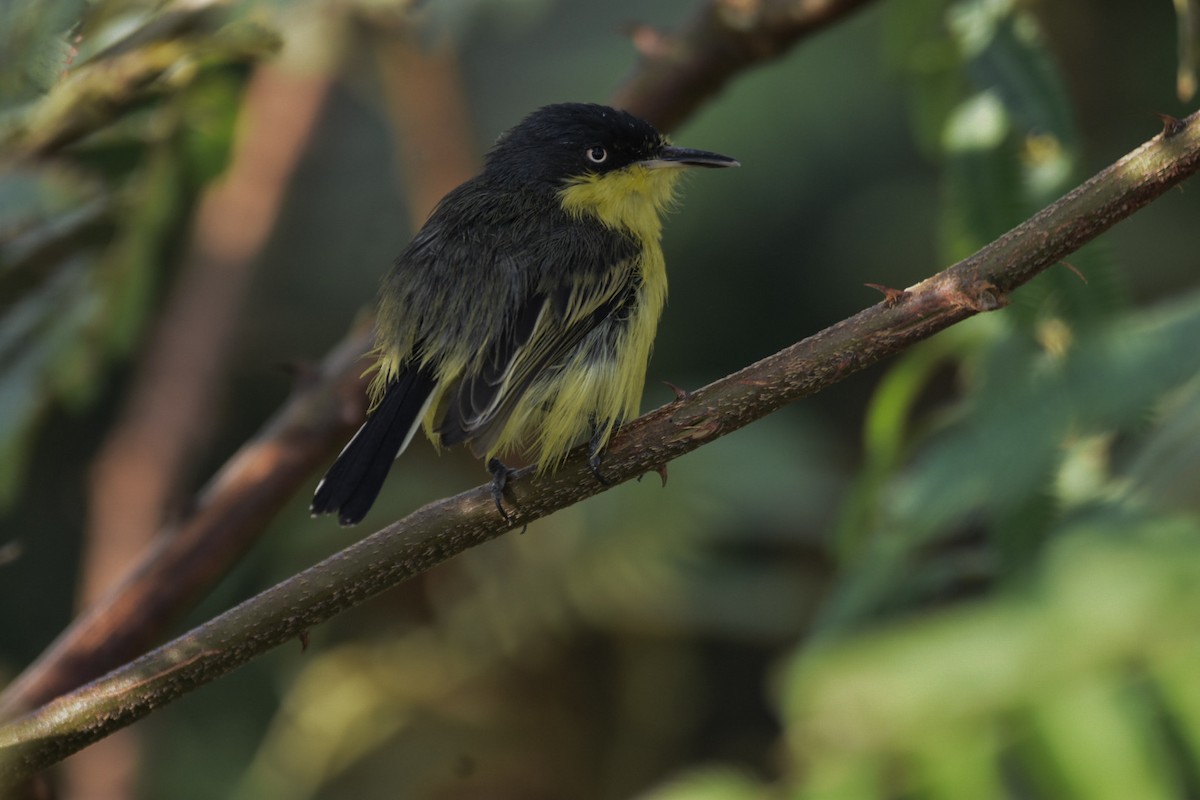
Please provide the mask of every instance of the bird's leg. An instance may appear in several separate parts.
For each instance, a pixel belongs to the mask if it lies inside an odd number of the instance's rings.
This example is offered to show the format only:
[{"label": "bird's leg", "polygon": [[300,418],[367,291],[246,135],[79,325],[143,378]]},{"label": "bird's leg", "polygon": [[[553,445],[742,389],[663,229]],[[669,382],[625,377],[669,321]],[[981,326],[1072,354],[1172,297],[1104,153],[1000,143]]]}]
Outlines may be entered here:
[{"label": "bird's leg", "polygon": [[487,461],[487,468],[492,477],[491,493],[497,509],[506,523],[510,523],[511,519],[503,504],[504,492],[510,478],[515,472],[497,458],[493,457]]},{"label": "bird's leg", "polygon": [[600,467],[604,454],[605,430],[610,427],[615,428],[619,423],[611,422],[606,425],[601,425],[594,416],[590,420],[592,432],[589,444],[589,457],[587,462],[589,470],[599,483],[604,486],[610,486],[611,482],[604,477],[600,471]]}]

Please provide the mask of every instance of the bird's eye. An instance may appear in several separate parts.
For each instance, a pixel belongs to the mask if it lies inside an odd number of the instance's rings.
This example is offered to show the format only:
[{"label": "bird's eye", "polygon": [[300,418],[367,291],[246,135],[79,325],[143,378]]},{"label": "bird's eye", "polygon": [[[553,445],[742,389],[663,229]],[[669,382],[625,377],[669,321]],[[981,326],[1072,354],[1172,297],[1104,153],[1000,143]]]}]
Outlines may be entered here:
[{"label": "bird's eye", "polygon": [[598,146],[592,146],[586,152],[586,156],[591,163],[599,164],[605,162],[608,157],[608,153],[605,148]]}]

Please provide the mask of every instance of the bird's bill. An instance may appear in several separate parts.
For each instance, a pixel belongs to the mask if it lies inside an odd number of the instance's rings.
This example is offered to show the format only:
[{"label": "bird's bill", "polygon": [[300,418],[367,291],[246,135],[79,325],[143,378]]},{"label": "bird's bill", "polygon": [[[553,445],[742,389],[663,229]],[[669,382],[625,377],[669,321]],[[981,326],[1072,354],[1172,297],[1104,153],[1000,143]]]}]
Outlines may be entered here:
[{"label": "bird's bill", "polygon": [[638,162],[642,166],[648,168],[681,167],[701,167],[712,168],[741,166],[738,161],[730,157],[707,151],[669,146],[664,146],[654,158]]}]

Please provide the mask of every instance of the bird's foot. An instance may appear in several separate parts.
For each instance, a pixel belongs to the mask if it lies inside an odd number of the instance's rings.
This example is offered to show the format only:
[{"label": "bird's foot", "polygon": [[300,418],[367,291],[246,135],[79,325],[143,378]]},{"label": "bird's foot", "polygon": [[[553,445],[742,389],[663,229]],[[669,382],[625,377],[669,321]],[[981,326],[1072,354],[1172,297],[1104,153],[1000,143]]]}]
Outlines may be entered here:
[{"label": "bird's foot", "polygon": [[515,472],[496,457],[489,459],[486,466],[492,477],[491,494],[498,511],[505,522],[510,524],[512,520],[504,505],[504,492],[511,477]]},{"label": "bird's foot", "polygon": [[593,418],[592,423],[592,433],[589,445],[589,455],[587,463],[590,472],[601,485],[607,487],[612,485],[610,481],[603,476],[600,469],[604,454],[606,438],[605,431],[610,427],[615,427],[615,425],[600,425]]}]

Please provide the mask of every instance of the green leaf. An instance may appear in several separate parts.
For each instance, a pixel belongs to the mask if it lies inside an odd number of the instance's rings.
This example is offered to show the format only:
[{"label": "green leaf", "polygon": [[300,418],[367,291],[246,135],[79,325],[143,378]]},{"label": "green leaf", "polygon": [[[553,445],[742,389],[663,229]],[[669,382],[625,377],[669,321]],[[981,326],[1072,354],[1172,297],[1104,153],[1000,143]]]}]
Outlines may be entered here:
[{"label": "green leaf", "polygon": [[1123,800],[1134,797],[1152,800],[1180,797],[1180,791],[1161,755],[1164,750],[1159,733],[1147,724],[1145,704],[1130,695],[1127,675],[1115,670],[1097,669],[1055,689],[1036,703],[1030,714],[1037,735],[1038,745],[1046,751],[1043,756],[1054,767],[1050,770],[1056,779],[1046,788],[1052,796],[1099,800]]},{"label": "green leaf", "polygon": [[[1077,526],[1056,543],[1036,583],[983,601],[802,649],[792,659],[784,678],[783,710],[796,763],[855,765],[889,760],[918,788],[934,796],[1004,797],[1000,771],[1041,785],[1048,797],[1179,797],[1175,766],[1168,762],[1157,702],[1146,688],[1146,676],[1159,683],[1158,693],[1195,748],[1200,703],[1194,690],[1194,656],[1200,646],[1200,518],[1186,517],[1115,521]],[[1148,665],[1144,674],[1130,668],[1134,663]]]},{"label": "green leaf", "polygon": [[735,770],[715,767],[685,775],[669,783],[638,796],[638,800],[766,800],[779,796],[754,779]]}]

